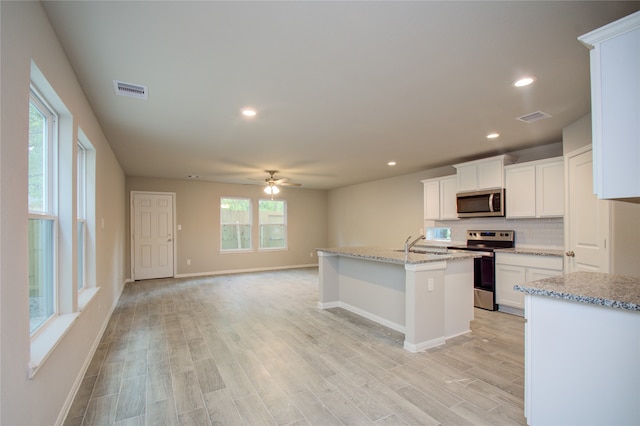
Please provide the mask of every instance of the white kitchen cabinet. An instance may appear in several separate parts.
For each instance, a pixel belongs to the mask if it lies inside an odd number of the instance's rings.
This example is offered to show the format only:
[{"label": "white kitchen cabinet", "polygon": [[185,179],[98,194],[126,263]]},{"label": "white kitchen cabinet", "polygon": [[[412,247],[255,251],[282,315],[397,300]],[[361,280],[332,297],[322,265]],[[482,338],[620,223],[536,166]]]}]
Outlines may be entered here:
[{"label": "white kitchen cabinet", "polygon": [[563,258],[555,256],[532,255],[522,254],[505,253],[495,252],[495,264],[496,302],[499,306],[499,310],[510,313],[523,316],[524,304],[524,293],[513,290],[513,285],[526,283],[541,279],[563,274]]},{"label": "white kitchen cabinet", "polygon": [[594,174],[594,191],[600,199],[629,199],[640,203],[640,123],[640,11],[628,16],[578,38],[590,49],[593,150]]},{"label": "white kitchen cabinet", "polygon": [[424,220],[453,220],[457,219],[457,207],[456,202],[457,184],[457,180],[455,175],[445,177],[423,180],[424,190]]},{"label": "white kitchen cabinet", "polygon": [[504,187],[504,166],[513,163],[513,157],[504,155],[453,165],[457,172],[457,192],[464,192]]},{"label": "white kitchen cabinet", "polygon": [[562,156],[556,158],[505,166],[506,212],[506,218],[521,218],[562,217],[564,213],[564,164]]}]

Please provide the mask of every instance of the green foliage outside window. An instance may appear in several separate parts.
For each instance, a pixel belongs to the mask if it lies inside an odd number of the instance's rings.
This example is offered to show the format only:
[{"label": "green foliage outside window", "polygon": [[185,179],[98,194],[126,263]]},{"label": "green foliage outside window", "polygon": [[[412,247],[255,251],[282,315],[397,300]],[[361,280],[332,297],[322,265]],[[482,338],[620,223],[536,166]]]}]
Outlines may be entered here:
[{"label": "green foliage outside window", "polygon": [[221,220],[221,250],[242,250],[251,248],[251,201],[248,199],[234,198],[221,198],[220,210]]}]

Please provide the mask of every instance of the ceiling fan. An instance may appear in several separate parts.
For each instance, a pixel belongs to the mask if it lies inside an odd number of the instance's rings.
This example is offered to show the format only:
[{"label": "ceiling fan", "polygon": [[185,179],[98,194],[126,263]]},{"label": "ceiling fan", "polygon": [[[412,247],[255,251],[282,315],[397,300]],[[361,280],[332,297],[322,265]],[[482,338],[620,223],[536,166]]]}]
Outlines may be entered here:
[{"label": "ceiling fan", "polygon": [[265,170],[265,172],[269,174],[269,177],[264,180],[267,186],[264,188],[265,193],[270,194],[272,200],[274,194],[278,194],[280,191],[278,186],[293,186],[298,187],[303,185],[290,181],[290,179],[282,177],[277,178],[274,176],[279,170]]}]

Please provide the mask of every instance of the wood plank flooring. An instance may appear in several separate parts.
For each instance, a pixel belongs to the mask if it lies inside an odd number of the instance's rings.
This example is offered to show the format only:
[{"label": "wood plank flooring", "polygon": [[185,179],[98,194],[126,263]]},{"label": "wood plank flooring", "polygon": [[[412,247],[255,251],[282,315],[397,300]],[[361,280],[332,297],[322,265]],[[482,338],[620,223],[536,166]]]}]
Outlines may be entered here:
[{"label": "wood plank flooring", "polygon": [[127,284],[66,418],[64,425],[407,425],[524,425],[523,409],[524,379],[524,319],[506,314],[476,309],[471,333],[415,355],[402,349],[404,335],[341,309],[318,310],[318,269],[291,270],[185,279],[146,280]]}]

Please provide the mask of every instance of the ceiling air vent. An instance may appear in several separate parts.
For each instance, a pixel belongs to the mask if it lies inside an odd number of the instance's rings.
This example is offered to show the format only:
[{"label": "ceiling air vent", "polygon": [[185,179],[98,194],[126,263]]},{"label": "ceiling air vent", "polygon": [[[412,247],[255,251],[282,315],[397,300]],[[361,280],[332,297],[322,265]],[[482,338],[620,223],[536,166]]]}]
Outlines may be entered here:
[{"label": "ceiling air vent", "polygon": [[133,97],[135,98],[147,100],[148,98],[148,90],[147,86],[144,86],[115,80],[113,81],[116,94],[123,96]]},{"label": "ceiling air vent", "polygon": [[531,113],[515,118],[518,120],[522,121],[526,123],[531,123],[552,117],[551,115],[541,111],[538,111]]}]

